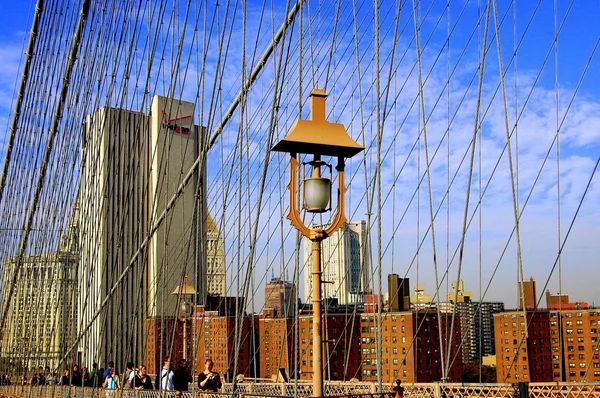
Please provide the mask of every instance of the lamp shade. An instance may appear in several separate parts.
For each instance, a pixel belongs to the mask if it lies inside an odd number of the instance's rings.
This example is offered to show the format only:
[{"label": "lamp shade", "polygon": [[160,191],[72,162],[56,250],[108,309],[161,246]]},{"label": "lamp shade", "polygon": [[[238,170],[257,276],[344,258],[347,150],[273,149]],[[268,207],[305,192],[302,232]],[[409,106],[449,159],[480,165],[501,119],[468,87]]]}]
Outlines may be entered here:
[{"label": "lamp shade", "polygon": [[349,158],[364,150],[363,146],[358,144],[351,138],[342,124],[328,122],[325,118],[325,99],[328,95],[322,90],[318,89],[314,89],[311,94],[311,120],[296,120],[292,126],[287,136],[276,144],[271,151],[287,152],[293,154],[298,153]]},{"label": "lamp shade", "polygon": [[315,178],[308,178],[304,179],[304,208],[309,212],[319,213],[327,211],[328,209],[331,193],[331,180],[327,178],[313,177]]}]

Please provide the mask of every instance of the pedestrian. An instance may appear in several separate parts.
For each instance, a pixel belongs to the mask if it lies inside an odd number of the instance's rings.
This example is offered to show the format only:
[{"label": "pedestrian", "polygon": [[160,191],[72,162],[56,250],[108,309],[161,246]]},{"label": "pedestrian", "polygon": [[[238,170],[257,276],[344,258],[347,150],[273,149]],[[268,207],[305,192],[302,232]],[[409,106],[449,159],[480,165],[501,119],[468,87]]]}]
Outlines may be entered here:
[{"label": "pedestrian", "polygon": [[90,374],[90,377],[88,386],[95,388],[99,387],[102,383],[101,378],[102,378],[102,374],[98,369],[98,364],[94,362],[92,365],[92,370]]},{"label": "pedestrian", "polygon": [[116,374],[114,367],[110,368],[110,372],[105,379],[102,386],[105,390],[105,398],[111,398],[115,397],[116,390],[120,389],[120,382],[119,378]]},{"label": "pedestrian", "polygon": [[171,368],[170,363],[170,357],[165,357],[163,360],[163,366],[161,370],[157,375],[157,381],[156,383],[157,389],[170,391],[174,391],[173,383],[173,379],[174,373]]},{"label": "pedestrian", "polygon": [[71,385],[81,387],[82,385],[82,375],[80,370],[78,364],[73,364],[73,369],[71,375]]},{"label": "pedestrian", "polygon": [[128,389],[132,388],[133,382],[135,377],[137,373],[135,369],[134,368],[134,363],[130,361],[126,365],[126,369],[124,373],[123,382],[123,387],[124,389]]},{"label": "pedestrian", "polygon": [[188,391],[189,383],[193,382],[193,379],[187,367],[187,362],[185,358],[180,358],[178,362],[177,368],[174,373],[173,380],[173,386],[176,391]]},{"label": "pedestrian", "polygon": [[401,385],[401,381],[400,379],[396,379],[394,383],[393,390],[394,391],[396,392],[395,398],[404,398],[404,389]]},{"label": "pedestrian", "polygon": [[109,361],[107,364],[107,369],[105,370],[104,371],[102,375],[102,382],[106,381],[105,380],[114,368],[114,363],[113,361]]},{"label": "pedestrian", "polygon": [[209,358],[205,362],[205,370],[198,375],[198,386],[201,390],[205,391],[209,391],[216,392],[221,388],[221,382],[219,373],[213,371],[214,364],[213,360]]},{"label": "pedestrian", "polygon": [[66,386],[64,385],[70,385],[70,370],[67,368],[65,368],[65,369],[62,376],[60,381],[60,385]]},{"label": "pedestrian", "polygon": [[82,369],[82,386],[89,386],[90,382],[90,374],[87,367],[85,365]]},{"label": "pedestrian", "polygon": [[140,370],[135,374],[133,384],[133,388],[136,390],[152,390],[153,388],[152,382],[150,376],[146,372],[147,369],[145,365],[140,365],[138,369]]}]

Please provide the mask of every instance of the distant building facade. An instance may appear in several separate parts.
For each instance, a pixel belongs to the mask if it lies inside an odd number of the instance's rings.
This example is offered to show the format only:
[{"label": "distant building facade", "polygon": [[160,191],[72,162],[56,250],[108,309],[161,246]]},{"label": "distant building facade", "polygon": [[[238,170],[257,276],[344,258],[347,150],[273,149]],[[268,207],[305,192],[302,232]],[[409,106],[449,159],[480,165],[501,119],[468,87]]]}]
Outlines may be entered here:
[{"label": "distant building facade", "polygon": [[296,362],[298,355],[297,348],[299,345],[297,341],[298,337],[294,327],[294,320],[291,318],[281,318],[275,317],[275,310],[268,308],[258,320],[259,352],[259,377],[268,378],[276,378],[283,369],[285,375],[292,378],[297,378],[299,368]]},{"label": "distant building facade", "polygon": [[227,295],[226,286],[226,272],[225,255],[223,237],[218,227],[210,214],[206,213],[206,287],[208,295],[218,295],[223,297]]},{"label": "distant building facade", "polygon": [[271,308],[275,310],[275,317],[294,317],[297,312],[297,291],[296,286],[292,283],[284,280],[283,276],[277,278],[273,277],[270,282],[265,285],[265,308]]},{"label": "distant building facade", "polygon": [[552,381],[577,382],[583,381],[596,382],[600,381],[600,353],[599,349],[600,329],[600,310],[594,309],[571,308],[566,310],[549,310],[550,324],[550,332],[552,356]]},{"label": "distant building facade", "polygon": [[[77,249],[77,227],[72,220],[69,225],[69,234],[62,237],[58,251],[40,255],[23,257],[19,265],[18,257],[10,259],[4,263],[3,311],[5,311],[6,321],[2,336],[2,358],[11,361],[15,367],[12,371],[23,371],[41,366],[54,368],[77,361],[77,351],[75,345],[77,334],[76,326],[77,318],[77,267],[79,259]],[[16,283],[12,296],[8,298],[9,290],[7,284],[16,276]],[[11,305],[7,307],[9,300]]]},{"label": "distant building facade", "polygon": [[410,296],[410,302],[413,307],[428,306],[432,300],[431,295],[425,293],[425,284],[415,284],[414,289],[414,294]]},{"label": "distant building facade", "polygon": [[494,324],[496,347],[496,368],[497,382],[502,383],[531,382],[538,382],[551,381],[553,372],[551,345],[550,346],[549,312],[544,310],[524,311],[502,312],[494,315]]},{"label": "distant building facade", "polygon": [[458,281],[453,281],[451,285],[453,290],[447,294],[447,301],[453,303],[459,303],[472,301],[472,291],[465,291],[464,288],[463,280]]},{"label": "distant building facade", "polygon": [[500,302],[476,302],[469,301],[455,303],[456,313],[460,318],[462,338],[462,357],[464,362],[480,363],[485,356],[495,355],[495,345],[494,324],[493,315],[504,311],[504,303]]},{"label": "distant building facade", "polygon": [[410,311],[410,283],[409,278],[401,278],[396,274],[388,274],[388,308],[389,312]]},{"label": "distant building facade", "polygon": [[529,281],[519,282],[519,309],[524,310],[534,310],[537,308],[537,304],[536,285],[535,280],[531,277]]},{"label": "distant building facade", "polygon": [[[322,285],[322,299],[337,298],[340,305],[362,302],[365,293],[370,293],[369,276],[369,271],[371,267],[368,252],[368,241],[366,221],[357,221],[343,224],[341,228],[331,236],[321,242],[322,268],[322,280],[334,282]],[[304,237],[304,296],[306,304],[311,301],[313,288],[311,271],[312,261],[312,241]]]}]

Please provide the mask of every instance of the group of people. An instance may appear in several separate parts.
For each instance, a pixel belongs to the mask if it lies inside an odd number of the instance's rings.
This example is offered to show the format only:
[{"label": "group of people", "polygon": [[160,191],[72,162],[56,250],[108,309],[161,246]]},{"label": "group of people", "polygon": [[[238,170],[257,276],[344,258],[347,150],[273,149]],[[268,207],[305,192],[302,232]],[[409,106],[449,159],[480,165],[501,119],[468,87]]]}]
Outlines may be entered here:
[{"label": "group of people", "polygon": [[[98,364],[94,362],[91,373],[86,366],[80,369],[78,364],[74,364],[72,368],[65,368],[62,377],[56,377],[47,369],[40,367],[38,372],[34,373],[31,382],[31,386],[37,386],[53,384],[102,388],[107,390],[107,396],[111,396],[113,390],[126,389],[145,390],[160,389],[170,391],[188,391],[189,385],[194,380],[188,369],[188,362],[183,358],[179,359],[175,367],[171,367],[171,357],[166,357],[161,368],[153,381],[150,375],[148,375],[146,366],[142,364],[137,367],[131,362],[127,363],[125,371],[120,378],[113,361],[108,361],[106,369],[102,368],[98,369]],[[222,385],[219,373],[213,370],[214,364],[213,359],[206,359],[204,370],[197,375],[198,389],[206,391],[218,391]]]},{"label": "group of people", "polygon": [[[185,359],[180,359],[176,370],[171,369],[170,357],[164,358],[162,369],[157,375],[157,384],[160,385],[161,389],[175,391],[188,391],[188,386],[193,380],[187,369],[187,363]],[[220,389],[222,385],[219,373],[213,371],[214,363],[212,359],[206,359],[204,371],[200,372],[197,378],[199,390],[216,392]]]}]

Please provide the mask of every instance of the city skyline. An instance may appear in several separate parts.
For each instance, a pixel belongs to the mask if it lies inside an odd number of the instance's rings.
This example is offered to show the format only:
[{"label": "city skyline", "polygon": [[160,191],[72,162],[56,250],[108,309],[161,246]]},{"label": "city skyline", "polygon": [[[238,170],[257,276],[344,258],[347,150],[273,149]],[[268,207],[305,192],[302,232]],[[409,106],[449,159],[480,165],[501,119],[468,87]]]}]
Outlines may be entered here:
[{"label": "city skyline", "polygon": [[[503,302],[508,309],[544,307],[544,295],[568,296],[572,302],[600,303],[597,286],[600,213],[600,56],[598,52],[600,4],[595,3],[465,2],[418,1],[406,8],[398,1],[346,6],[332,2],[290,4],[245,2],[225,6],[221,3],[140,3],[138,9],[131,2],[48,4],[36,11],[32,4],[8,3],[0,18],[0,154],[5,160],[0,193],[0,264],[56,251],[75,209],[81,210],[82,263],[78,329],[99,336],[116,330],[115,349],[102,355],[142,356],[146,316],[176,316],[181,308],[174,290],[193,265],[212,272],[188,274],[201,299],[216,292],[253,314],[263,314],[266,304],[265,289],[271,275],[284,275],[306,302],[310,295],[310,268],[304,243],[288,220],[290,155],[271,151],[297,120],[309,117],[309,95],[315,88],[327,95],[325,117],[341,126],[365,150],[345,163],[345,186],[331,191],[331,211],[317,214],[299,211],[304,225],[327,225],[344,195],[344,219],[360,223],[360,231],[339,241],[335,235],[324,240],[323,274],[325,299],[337,297],[342,305],[357,302],[364,293],[374,300],[387,293],[386,274],[409,281],[424,302],[443,303],[451,293],[455,282],[472,302]],[[335,159],[322,155],[323,171],[336,178]],[[102,111],[120,123],[119,128],[102,130]],[[205,234],[192,232],[201,218],[211,226]],[[39,16],[39,24],[27,50],[33,16]],[[297,176],[312,158],[299,154]],[[110,315],[96,320],[100,306],[110,309]],[[4,279],[2,290],[11,292],[17,285]],[[535,294],[525,288],[532,277],[537,282]],[[105,142],[95,142],[94,132],[104,131]],[[299,178],[296,193],[303,194],[303,178]],[[200,256],[210,252],[215,254],[204,263]],[[94,347],[98,339],[82,343]],[[102,150],[84,152],[95,145]]]}]

